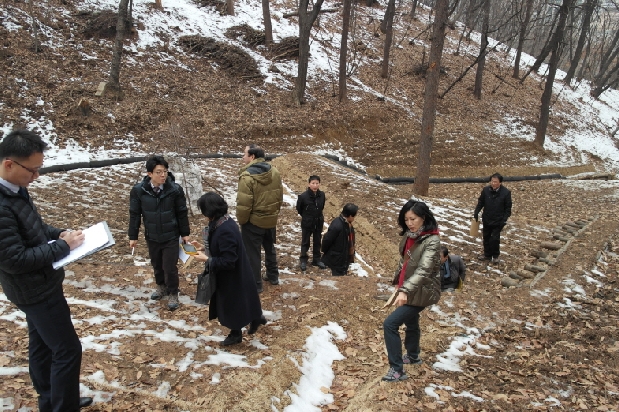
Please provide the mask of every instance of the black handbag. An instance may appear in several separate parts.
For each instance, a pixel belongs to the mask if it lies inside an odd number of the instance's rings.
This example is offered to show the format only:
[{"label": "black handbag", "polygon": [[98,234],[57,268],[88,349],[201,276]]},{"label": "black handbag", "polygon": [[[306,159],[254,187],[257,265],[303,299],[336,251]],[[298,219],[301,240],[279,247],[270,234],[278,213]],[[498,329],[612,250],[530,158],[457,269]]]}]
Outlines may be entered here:
[{"label": "black handbag", "polygon": [[197,292],[196,295],[195,302],[199,304],[207,305],[215,292],[216,288],[216,277],[210,272],[208,263],[203,272],[199,275],[198,280]]}]

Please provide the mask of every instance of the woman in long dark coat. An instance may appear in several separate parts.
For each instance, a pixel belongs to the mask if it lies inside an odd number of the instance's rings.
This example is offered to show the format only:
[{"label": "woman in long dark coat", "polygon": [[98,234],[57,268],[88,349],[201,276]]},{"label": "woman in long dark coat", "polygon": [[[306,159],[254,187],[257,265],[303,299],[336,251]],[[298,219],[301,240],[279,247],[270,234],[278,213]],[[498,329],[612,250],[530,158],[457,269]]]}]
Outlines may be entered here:
[{"label": "woman in long dark coat", "polygon": [[[216,280],[216,288],[209,305],[209,320],[218,319],[222,325],[231,329],[230,333],[221,344],[225,346],[236,344],[242,341],[242,327],[249,325],[248,333],[252,334],[256,332],[259,326],[266,324],[266,320],[262,314],[261,304],[253,274],[242,240],[239,225],[227,214],[228,205],[220,195],[214,192],[207,192],[198,201],[198,205],[203,215],[210,221],[204,232],[205,246],[209,250],[208,256],[200,251],[193,257],[197,260],[205,262],[210,272],[215,274]],[[196,242],[192,242],[199,249],[205,250]]]}]

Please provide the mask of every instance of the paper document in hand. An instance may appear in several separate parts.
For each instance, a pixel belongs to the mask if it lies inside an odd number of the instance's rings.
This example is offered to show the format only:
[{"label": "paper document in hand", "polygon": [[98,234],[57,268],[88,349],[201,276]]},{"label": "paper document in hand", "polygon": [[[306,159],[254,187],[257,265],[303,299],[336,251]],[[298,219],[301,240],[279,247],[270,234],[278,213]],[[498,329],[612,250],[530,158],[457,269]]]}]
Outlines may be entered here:
[{"label": "paper document in hand", "polygon": [[77,260],[96,252],[102,249],[113,245],[115,242],[108,227],[107,223],[104,221],[81,231],[85,236],[84,242],[79,246],[71,251],[68,256],[53,263],[53,268],[56,269]]}]

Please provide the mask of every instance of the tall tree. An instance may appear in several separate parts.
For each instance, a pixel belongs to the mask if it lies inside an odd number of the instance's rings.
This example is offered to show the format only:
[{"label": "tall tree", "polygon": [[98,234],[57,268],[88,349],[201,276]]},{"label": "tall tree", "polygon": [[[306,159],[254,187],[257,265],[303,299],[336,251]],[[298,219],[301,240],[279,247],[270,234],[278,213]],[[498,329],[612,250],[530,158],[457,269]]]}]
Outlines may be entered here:
[{"label": "tall tree", "polygon": [[527,31],[530,21],[533,9],[534,0],[526,0],[526,4],[524,12],[524,16],[520,26],[519,32],[518,43],[514,65],[513,78],[519,78],[520,62]]},{"label": "tall tree", "polygon": [[581,29],[579,37],[574,54],[571,61],[570,66],[565,77],[564,82],[569,85],[575,74],[578,64],[582,58],[582,54],[587,38],[589,34],[592,16],[594,11],[597,7],[597,0],[587,0],[583,7],[583,15]]},{"label": "tall tree", "polygon": [[346,73],[347,56],[348,46],[348,34],[350,25],[350,21],[352,4],[352,0],[344,0],[343,7],[343,16],[341,40],[339,68],[339,102],[346,100],[347,96]]},{"label": "tall tree", "polygon": [[299,10],[298,14],[299,20],[299,48],[298,71],[294,95],[294,100],[297,105],[304,103],[304,94],[306,86],[310,49],[310,35],[312,27],[319,13],[324,0],[316,0],[312,10],[308,10],[309,0],[299,0]]},{"label": "tall tree", "polygon": [[116,37],[114,46],[109,79],[105,87],[105,94],[111,94],[118,98],[122,98],[122,95],[119,78],[123,47],[127,22],[128,8],[129,0],[120,0],[118,16],[116,28]]},{"label": "tall tree", "polygon": [[268,49],[273,44],[273,35],[271,18],[270,11],[269,0],[262,0],[262,4],[263,16],[265,31],[265,42]]},{"label": "tall tree", "polygon": [[227,15],[235,16],[234,0],[226,0],[226,11]]},{"label": "tall tree", "polygon": [[567,17],[573,5],[575,0],[564,0],[559,10],[559,14],[558,23],[555,32],[549,45],[549,50],[551,54],[546,82],[543,94],[541,99],[540,118],[536,129],[535,144],[542,149],[545,142],[546,132],[548,124],[553,85],[558,66],[564,40],[564,35]]},{"label": "tall tree", "polygon": [[449,9],[449,0],[436,0],[435,7],[435,14],[428,68],[426,72],[426,78],[424,98],[424,104],[421,127],[420,140],[417,169],[413,190],[415,194],[423,196],[428,195],[431,159],[438,93],[441,60],[444,46],[445,34],[446,27],[448,23]]},{"label": "tall tree", "polygon": [[476,99],[481,100],[482,94],[483,73],[485,66],[486,58],[488,51],[489,40],[488,42],[489,23],[491,0],[483,0],[482,8],[483,18],[480,51],[473,93]]},{"label": "tall tree", "polygon": [[410,10],[409,16],[412,18],[414,18],[416,14],[416,9],[418,4],[418,0],[413,0],[412,5],[411,12]]},{"label": "tall tree", "polygon": [[393,38],[393,22],[395,11],[395,0],[389,0],[386,10],[383,22],[385,25],[385,33],[386,33],[384,45],[384,53],[381,73],[381,77],[387,78],[389,73],[389,58],[390,50]]},{"label": "tall tree", "polygon": [[28,12],[30,15],[32,22],[33,45],[33,49],[35,53],[39,52],[40,45],[38,33],[38,23],[34,13],[33,2],[35,0],[28,0]]}]

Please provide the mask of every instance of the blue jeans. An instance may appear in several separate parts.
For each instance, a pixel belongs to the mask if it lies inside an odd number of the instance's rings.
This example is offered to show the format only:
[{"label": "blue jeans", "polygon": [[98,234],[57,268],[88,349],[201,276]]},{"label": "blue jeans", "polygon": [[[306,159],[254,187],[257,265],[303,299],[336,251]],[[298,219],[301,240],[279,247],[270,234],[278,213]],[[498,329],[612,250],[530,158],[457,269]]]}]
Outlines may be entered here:
[{"label": "blue jeans", "polygon": [[384,336],[390,366],[399,371],[403,369],[402,348],[402,344],[399,332],[399,328],[402,324],[406,325],[405,339],[404,344],[408,354],[413,357],[419,356],[420,350],[420,342],[421,332],[419,326],[419,314],[425,307],[404,305],[395,309],[385,320],[383,324]]},{"label": "blue jeans", "polygon": [[17,305],[26,315],[29,334],[29,368],[31,380],[39,396],[39,412],[79,412],[79,382],[82,353],[82,347],[71,320],[70,310],[63,293],[62,288],[58,288],[48,299],[35,304]]}]

